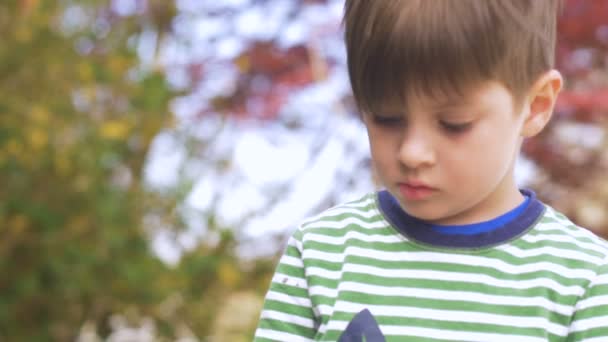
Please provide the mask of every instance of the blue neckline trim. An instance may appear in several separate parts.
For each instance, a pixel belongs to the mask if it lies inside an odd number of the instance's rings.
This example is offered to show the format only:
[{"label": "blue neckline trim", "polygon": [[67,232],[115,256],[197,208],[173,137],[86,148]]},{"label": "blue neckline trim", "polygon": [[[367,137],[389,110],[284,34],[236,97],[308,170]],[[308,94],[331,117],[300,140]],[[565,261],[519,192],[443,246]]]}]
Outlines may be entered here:
[{"label": "blue neckline trim", "polygon": [[517,219],[520,214],[523,213],[530,201],[530,197],[524,195],[524,199],[520,205],[508,212],[500,216],[490,220],[478,223],[461,225],[437,225],[429,224],[434,231],[444,234],[453,235],[473,235],[494,230],[499,228]]},{"label": "blue neckline trim", "polygon": [[431,225],[407,214],[400,206],[397,200],[386,190],[378,192],[377,196],[379,208],[389,222],[402,234],[411,239],[426,245],[445,248],[466,249],[479,249],[497,245],[510,240],[520,235],[533,226],[544,212],[545,206],[536,198],[536,194],[532,191],[527,189],[520,190],[523,195],[529,198],[516,219],[504,223],[499,227],[489,231],[482,232],[471,234],[447,234],[434,230]]}]

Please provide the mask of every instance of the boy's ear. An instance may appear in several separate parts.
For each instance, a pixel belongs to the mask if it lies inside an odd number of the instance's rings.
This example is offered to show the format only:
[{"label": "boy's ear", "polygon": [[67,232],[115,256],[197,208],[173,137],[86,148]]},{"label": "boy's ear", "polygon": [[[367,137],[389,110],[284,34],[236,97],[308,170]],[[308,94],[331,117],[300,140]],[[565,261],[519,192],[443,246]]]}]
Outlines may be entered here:
[{"label": "boy's ear", "polygon": [[551,118],[555,104],[563,83],[563,79],[559,71],[552,69],[539,77],[532,87],[528,95],[526,103],[527,109],[527,116],[523,124],[522,131],[522,136],[527,137],[532,137],[539,133],[545,126]]}]

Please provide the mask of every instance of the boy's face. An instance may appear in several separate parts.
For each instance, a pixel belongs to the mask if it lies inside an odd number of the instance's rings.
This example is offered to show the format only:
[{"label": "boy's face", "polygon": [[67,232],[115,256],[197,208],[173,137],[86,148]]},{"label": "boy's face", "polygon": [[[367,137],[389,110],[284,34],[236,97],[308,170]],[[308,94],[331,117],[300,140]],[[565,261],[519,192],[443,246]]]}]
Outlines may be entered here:
[{"label": "boy's face", "polygon": [[368,132],[373,162],[379,179],[387,189],[400,203],[403,209],[411,215],[436,224],[448,225],[473,223],[491,219],[502,214],[518,205],[523,199],[514,181],[514,165],[522,140],[522,127],[525,116],[516,109],[510,92],[498,82],[488,82],[472,91],[467,92],[464,97],[442,103],[430,97],[412,96],[408,97],[408,108],[387,108],[386,112],[365,114],[364,119]]}]

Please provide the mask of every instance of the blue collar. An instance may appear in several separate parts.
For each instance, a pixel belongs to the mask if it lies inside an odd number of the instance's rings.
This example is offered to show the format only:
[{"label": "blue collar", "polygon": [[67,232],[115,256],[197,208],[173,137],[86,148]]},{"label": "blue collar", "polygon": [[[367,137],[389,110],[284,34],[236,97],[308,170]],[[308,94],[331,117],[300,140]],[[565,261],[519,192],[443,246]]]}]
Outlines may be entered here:
[{"label": "blue collar", "polygon": [[530,197],[524,194],[525,199],[520,205],[508,212],[493,219],[479,223],[460,225],[438,225],[430,224],[432,229],[440,233],[444,234],[457,235],[461,234],[466,235],[474,235],[480,233],[492,231],[512,222],[518,218],[520,214],[524,212],[530,202]]},{"label": "blue collar", "polygon": [[457,230],[462,227],[469,232],[465,233],[447,234],[444,229],[451,229],[455,227],[434,226],[409,215],[401,208],[397,200],[387,191],[380,191],[377,195],[379,207],[387,220],[400,232],[407,237],[420,243],[436,247],[444,247],[458,249],[479,249],[493,246],[503,243],[521,235],[534,225],[542,215],[545,209],[544,205],[537,198],[533,191],[525,189],[521,193],[528,199],[515,209],[491,221],[463,226],[456,226]]}]

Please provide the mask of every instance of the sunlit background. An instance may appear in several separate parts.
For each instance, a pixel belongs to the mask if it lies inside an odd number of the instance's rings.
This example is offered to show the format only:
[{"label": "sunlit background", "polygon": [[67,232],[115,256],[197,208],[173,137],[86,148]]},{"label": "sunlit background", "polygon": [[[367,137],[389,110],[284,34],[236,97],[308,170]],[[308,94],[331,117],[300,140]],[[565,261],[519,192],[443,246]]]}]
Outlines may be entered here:
[{"label": "sunlit background", "polygon": [[[365,131],[355,111],[348,81],[341,25],[343,0],[81,0],[13,0],[0,3],[0,228],[0,341],[250,341],[264,294],[286,238],[302,218],[375,189]],[[566,213],[576,222],[606,237],[608,230],[608,1],[600,0],[567,0],[559,28],[558,66],[566,78],[566,88],[560,98],[554,121],[542,135],[527,142],[517,168],[518,184],[534,189],[541,199]]]}]

